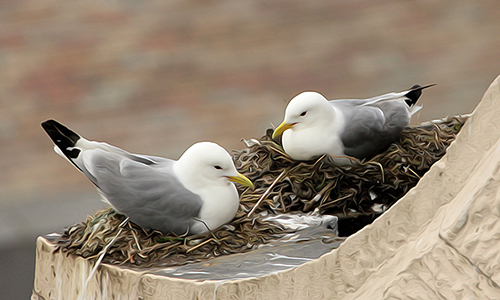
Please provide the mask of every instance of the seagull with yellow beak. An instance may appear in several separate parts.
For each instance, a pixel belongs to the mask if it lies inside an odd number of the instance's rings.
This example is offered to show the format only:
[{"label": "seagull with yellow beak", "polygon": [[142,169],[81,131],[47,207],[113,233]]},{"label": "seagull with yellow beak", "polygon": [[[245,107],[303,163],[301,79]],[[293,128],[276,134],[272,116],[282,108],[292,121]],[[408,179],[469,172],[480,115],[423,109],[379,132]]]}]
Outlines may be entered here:
[{"label": "seagull with yellow beak", "polygon": [[186,234],[198,234],[217,228],[233,219],[239,207],[239,194],[233,182],[252,188],[252,182],[237,171],[230,155],[223,147],[211,142],[202,142],[191,145],[177,161],[161,157],[133,154],[106,143],[89,141],[55,120],[49,120],[42,123],[42,126],[54,143],[56,152],[67,159],[78,169],[96,186],[104,201],[112,205],[116,211],[129,217],[131,221],[146,228],[153,228],[165,233]]},{"label": "seagull with yellow beak", "polygon": [[416,85],[406,91],[389,93],[368,99],[345,99],[328,101],[322,94],[310,91],[301,93],[292,99],[286,107],[284,121],[273,131],[273,138],[282,135],[282,144],[285,152],[295,160],[309,160],[324,154],[331,154],[335,162],[341,165],[352,164],[352,159],[361,160],[369,158],[379,153],[400,136],[402,129],[408,125],[412,115],[422,107],[414,106],[421,95],[422,90],[433,85],[422,86]]}]

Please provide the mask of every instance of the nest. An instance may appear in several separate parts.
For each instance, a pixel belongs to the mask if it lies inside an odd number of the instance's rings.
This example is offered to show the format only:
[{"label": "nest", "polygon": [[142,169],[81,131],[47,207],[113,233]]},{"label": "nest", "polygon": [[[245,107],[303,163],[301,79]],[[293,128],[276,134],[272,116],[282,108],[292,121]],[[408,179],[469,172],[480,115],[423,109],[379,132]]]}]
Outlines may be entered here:
[{"label": "nest", "polygon": [[295,161],[284,153],[279,140],[271,138],[273,129],[268,129],[265,136],[258,140],[245,141],[248,148],[232,151],[236,167],[255,184],[255,190],[241,190],[240,208],[234,220],[212,232],[200,235],[184,237],[163,234],[154,230],[146,230],[109,208],[97,212],[86,220],[67,229],[58,240],[58,249],[66,253],[115,264],[168,266],[179,265],[222,255],[245,252],[271,240],[278,239],[290,231],[276,223],[263,221],[263,215],[314,211],[338,216],[343,221],[339,229],[355,227],[350,233],[369,223],[411,189],[432,165],[441,158],[465,122],[467,117],[451,117],[446,119],[404,129],[400,138],[383,152],[369,160],[352,166],[336,166],[327,155],[311,161],[303,162]]},{"label": "nest", "polygon": [[103,262],[114,264],[131,264],[139,266],[174,266],[234,253],[241,253],[249,250],[272,239],[277,239],[283,236],[288,232],[276,223],[264,222],[262,215],[257,215],[252,218],[247,218],[245,213],[240,210],[234,220],[213,232],[185,237],[173,235],[166,235],[156,230],[147,230],[129,220],[123,215],[116,212],[110,207],[99,211],[93,216],[88,216],[86,221],[68,228],[58,240],[58,249],[69,254],[75,254],[91,260],[96,259],[104,253]]}]

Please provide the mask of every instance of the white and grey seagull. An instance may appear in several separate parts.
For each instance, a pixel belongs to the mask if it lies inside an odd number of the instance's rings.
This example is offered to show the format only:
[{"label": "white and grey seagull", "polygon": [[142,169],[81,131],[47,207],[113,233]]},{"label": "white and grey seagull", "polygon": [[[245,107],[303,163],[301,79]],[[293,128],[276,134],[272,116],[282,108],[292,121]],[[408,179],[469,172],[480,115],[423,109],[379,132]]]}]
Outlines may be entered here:
[{"label": "white and grey seagull", "polygon": [[352,164],[352,157],[361,160],[372,157],[380,152],[399,137],[403,128],[408,126],[412,115],[421,108],[415,105],[423,90],[435,84],[425,86],[415,85],[408,90],[400,92],[394,92],[367,99],[342,99],[329,101],[319,93],[310,91],[301,93],[292,99],[286,107],[284,121],[273,131],[273,138],[282,134],[282,144],[286,153],[295,160],[308,160],[324,154],[331,154],[335,162],[342,165]]},{"label": "white and grey seagull", "polygon": [[188,148],[177,161],[166,158],[134,154],[103,142],[89,141],[55,120],[48,120],[42,123],[43,128],[55,144],[54,148],[57,153],[66,158],[95,185],[105,201],[112,205],[115,210],[129,217],[131,221],[142,226],[160,230],[165,233],[172,232],[179,235],[186,234],[198,234],[215,229],[233,219],[239,207],[239,196],[234,182],[253,188],[251,181],[236,170],[232,158],[224,148],[212,142],[203,142],[197,143]]}]

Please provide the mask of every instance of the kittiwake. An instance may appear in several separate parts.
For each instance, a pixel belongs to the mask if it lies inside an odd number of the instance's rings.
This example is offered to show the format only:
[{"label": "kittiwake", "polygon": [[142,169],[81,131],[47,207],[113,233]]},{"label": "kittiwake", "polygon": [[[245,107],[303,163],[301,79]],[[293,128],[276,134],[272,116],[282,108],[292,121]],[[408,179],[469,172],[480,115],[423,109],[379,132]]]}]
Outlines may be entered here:
[{"label": "kittiwake", "polygon": [[284,121],[273,131],[273,138],[282,134],[282,144],[286,153],[295,160],[308,160],[326,154],[332,155],[335,162],[342,165],[351,165],[353,161],[350,157],[360,160],[372,157],[380,152],[399,137],[403,128],[409,125],[411,116],[422,107],[414,105],[421,95],[424,89],[435,84],[425,86],[415,85],[408,90],[400,92],[394,92],[367,99],[344,99],[328,101],[323,95],[312,91],[303,92],[292,99],[286,107]]},{"label": "kittiwake", "polygon": [[177,161],[166,158],[134,154],[103,142],[89,141],[55,120],[48,120],[42,123],[43,128],[55,144],[54,148],[57,153],[66,158],[96,186],[104,201],[109,203],[116,211],[129,217],[131,221],[146,228],[150,227],[166,233],[172,232],[179,235],[186,234],[198,234],[215,229],[233,219],[239,207],[239,196],[233,181],[253,189],[253,185],[249,179],[238,172],[229,153],[223,147],[211,142],[199,142],[187,149]]}]

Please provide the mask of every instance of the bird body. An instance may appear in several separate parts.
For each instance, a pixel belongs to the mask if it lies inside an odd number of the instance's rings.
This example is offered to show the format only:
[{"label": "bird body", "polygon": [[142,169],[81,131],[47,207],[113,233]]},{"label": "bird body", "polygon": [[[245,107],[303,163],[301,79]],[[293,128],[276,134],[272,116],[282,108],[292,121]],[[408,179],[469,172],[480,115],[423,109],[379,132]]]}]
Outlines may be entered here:
[{"label": "bird body", "polygon": [[248,186],[252,186],[251,182],[245,177],[237,172],[231,157],[226,150],[214,143],[208,142],[195,143],[177,161],[166,158],[134,154],[106,143],[87,140],[55,120],[49,120],[42,123],[42,126],[55,144],[55,151],[67,159],[77,168],[96,186],[104,201],[108,202],[119,212],[127,216],[134,222],[142,226],[160,230],[166,233],[182,234],[187,233],[196,234],[217,228],[233,219],[239,206],[239,195],[232,181]]},{"label": "bird body", "polygon": [[429,86],[423,87],[416,85],[409,90],[397,93],[390,93],[367,99],[344,99],[328,101],[324,96],[315,92],[304,92],[293,98],[287,106],[283,123],[278,126],[273,133],[273,138],[281,134],[284,151],[295,160],[308,160],[326,153],[332,155],[337,164],[349,164],[353,161],[349,157],[360,160],[374,156],[398,138],[403,128],[409,125],[411,116],[422,107],[414,106],[421,94],[421,90]]}]

